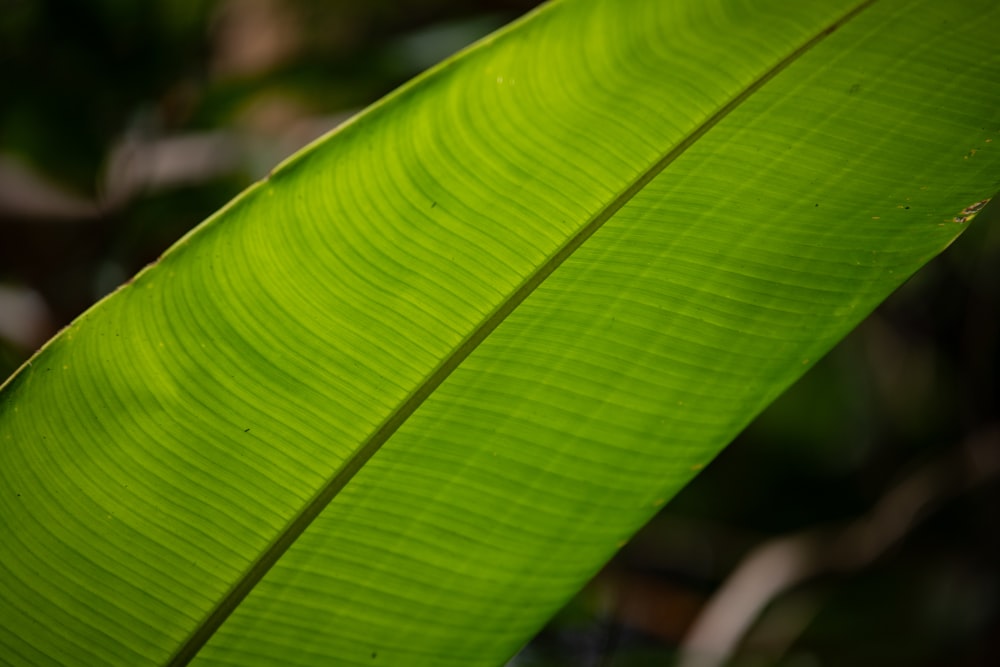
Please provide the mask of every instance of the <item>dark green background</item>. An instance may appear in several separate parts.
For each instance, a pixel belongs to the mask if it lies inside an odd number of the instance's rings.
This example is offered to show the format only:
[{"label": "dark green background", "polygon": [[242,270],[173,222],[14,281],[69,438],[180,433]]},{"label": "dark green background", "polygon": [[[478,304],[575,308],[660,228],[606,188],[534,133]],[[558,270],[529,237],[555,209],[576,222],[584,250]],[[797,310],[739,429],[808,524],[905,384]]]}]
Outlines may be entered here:
[{"label": "dark green background", "polygon": [[[991,665],[1000,653],[1000,490],[995,463],[1000,456],[1000,208],[988,208],[953,248],[926,267],[769,410],[641,533],[517,658],[516,665],[669,665],[688,625],[750,549],[782,536],[838,527],[860,519],[918,470],[941,475],[928,504],[895,544],[860,567],[823,572],[773,600],[732,663],[738,665]],[[535,6],[531,0],[463,2],[452,0],[243,0],[215,1],[0,0],[0,59],[5,84],[0,106],[0,375],[7,376],[52,334],[295,149],[450,53]]]}]

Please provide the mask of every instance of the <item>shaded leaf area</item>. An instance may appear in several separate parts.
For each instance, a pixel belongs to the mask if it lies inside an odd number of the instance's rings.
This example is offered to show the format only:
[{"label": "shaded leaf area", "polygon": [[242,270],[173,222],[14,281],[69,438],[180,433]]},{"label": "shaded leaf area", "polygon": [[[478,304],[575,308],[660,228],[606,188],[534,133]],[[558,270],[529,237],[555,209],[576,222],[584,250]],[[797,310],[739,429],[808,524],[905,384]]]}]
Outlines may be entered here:
[{"label": "shaded leaf area", "polygon": [[[546,666],[675,664],[693,623],[750,555],[789,539],[810,538],[870,520],[872,511],[933,471],[941,476],[913,506],[905,504],[877,534],[899,534],[884,550],[850,566],[829,567],[822,552],[807,557],[813,573],[765,598],[768,608],[748,618],[749,627],[730,656],[732,665],[883,664],[987,666],[995,661],[1000,623],[1000,545],[993,520],[1000,506],[1000,480],[997,466],[1000,443],[1000,214],[990,208],[947,253],[931,262],[770,407],[635,538],[512,664]],[[836,544],[848,551],[862,552],[865,540],[856,533]],[[769,553],[779,573],[790,569],[780,552]]]},{"label": "shaded leaf area", "polygon": [[[674,656],[686,627],[750,547],[769,538],[863,515],[906,471],[968,439],[988,432],[995,420],[997,363],[996,235],[977,222],[967,240],[912,283],[750,429],[734,448],[713,464],[515,661],[521,664],[643,664]],[[47,98],[24,79],[25,105],[3,121],[22,142],[13,149],[19,158],[64,184],[89,204],[114,142],[130,130],[146,138],[237,127],[272,136],[294,121],[350,112],[430,63],[410,69],[394,60],[402,56],[420,59],[430,33],[433,51],[457,20],[469,37],[516,7],[493,5],[481,16],[464,4],[452,6],[376,3],[342,4],[358,22],[322,20],[323,7],[289,3],[303,19],[292,29],[308,47],[276,58],[261,69],[212,75],[211,56],[222,38],[205,21],[225,14],[207,4],[159,37],[122,45],[125,36],[80,44],[77,51],[93,55],[72,60],[92,73],[59,83],[104,94],[77,97],[101,102],[88,114],[91,131],[49,135],[54,149],[32,135],[47,134],[16,124],[21,117],[45,118],[45,127],[72,128],[67,106]],[[828,574],[811,581],[771,611],[778,619],[748,639],[746,665],[761,655],[825,662],[940,664],[984,664],[996,626],[997,546],[987,519],[997,506],[995,484],[949,500],[888,554],[860,572]],[[67,219],[6,218],[2,278],[45,295],[53,328],[142,265],[271,164],[286,144],[279,138],[258,152],[247,150],[220,172],[176,186],[129,190],[106,211]],[[167,18],[118,17],[136,35],[171,25]],[[135,75],[108,79],[127,59],[100,52],[109,43],[135,59]],[[33,20],[37,35],[62,35],[65,27],[51,27],[59,7]],[[324,24],[342,32],[337,44],[315,45]],[[11,370],[31,345],[9,353]],[[93,143],[68,151],[83,136]]]}]

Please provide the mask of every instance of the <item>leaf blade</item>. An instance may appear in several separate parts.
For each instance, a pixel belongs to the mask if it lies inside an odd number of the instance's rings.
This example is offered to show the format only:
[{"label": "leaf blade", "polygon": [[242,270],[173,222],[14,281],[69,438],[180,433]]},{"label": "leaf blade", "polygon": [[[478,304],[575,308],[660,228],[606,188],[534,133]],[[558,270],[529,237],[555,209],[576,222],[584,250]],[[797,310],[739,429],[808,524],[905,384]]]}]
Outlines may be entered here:
[{"label": "leaf blade", "polygon": [[[662,78],[662,53],[635,69],[632,48],[652,45],[676,17],[665,10],[689,11],[683,4],[635,4],[650,14],[630,18],[637,32],[622,42],[598,40],[604,30],[626,22],[591,17],[568,3],[541,12],[536,18],[381,105],[330,140],[337,153],[314,148],[247,194],[133,284],[75,326],[35,362],[70,360],[60,387],[35,406],[46,413],[64,404],[96,427],[85,437],[74,437],[71,420],[56,425],[65,442],[49,451],[66,457],[61,469],[77,482],[47,495],[32,511],[52,511],[73,496],[80,525],[35,550],[67,551],[67,533],[91,562],[72,577],[50,571],[69,588],[51,599],[82,604],[65,625],[76,628],[78,648],[108,649],[86,633],[109,633],[125,653],[92,654],[108,661],[162,660],[253,569],[253,554],[265,553],[339,469],[396,411],[477,325],[586,221],[684,136],[799,42],[787,36],[777,45],[754,27],[734,28],[729,41],[713,47],[714,34],[702,28],[695,66],[671,74],[690,94],[679,102],[647,85]],[[704,250],[709,234],[686,246],[689,270],[663,274],[690,287],[707,282],[724,298],[728,283]],[[792,14],[778,2],[773,19],[805,43],[836,18],[828,3]],[[535,33],[559,45],[543,78],[521,96],[535,63],[520,54]],[[5,452],[5,469],[43,473],[56,463],[31,461],[26,450]],[[96,525],[115,541],[157,562],[119,557],[94,538]],[[754,321],[745,312],[718,307],[706,316],[715,324]],[[615,542],[595,525],[587,561],[591,564]],[[729,63],[708,95],[694,75],[720,63]],[[678,211],[696,217],[706,193],[691,186]],[[751,231],[740,248],[757,253],[759,271],[773,258]],[[901,249],[925,259],[955,234],[944,228],[929,246]],[[628,106],[629,117],[652,128],[641,136],[615,125]],[[552,422],[574,433],[574,414],[554,405]],[[671,304],[698,331],[688,300],[679,292]],[[540,132],[518,133],[554,107],[560,110]],[[7,388],[8,397],[29,382],[46,382],[35,368]],[[563,309],[563,320],[585,329],[594,304],[582,315]],[[576,54],[564,44],[583,29],[593,37]],[[706,360],[726,349],[718,343],[690,355]],[[632,516],[629,526],[639,520],[625,490],[613,487]],[[585,570],[576,570],[556,580],[561,587],[580,580]],[[563,74],[582,63],[586,72],[568,85]],[[91,582],[111,583],[114,595],[104,599]],[[184,347],[180,341],[200,341],[214,356]],[[572,347],[572,335],[551,341],[546,348]],[[708,19],[719,20],[722,3],[702,9]],[[22,433],[38,437],[38,411]],[[24,520],[25,512],[7,507],[4,520]],[[579,155],[588,168],[574,170],[566,155]],[[516,359],[514,344],[493,359]],[[700,231],[691,226],[678,238],[692,241]],[[584,132],[599,124],[606,133],[595,139]],[[511,471],[542,460],[509,461]],[[631,65],[609,89],[607,77]],[[807,247],[815,229],[805,229],[800,245]],[[314,201],[310,210],[297,208],[301,196]],[[483,209],[482,192],[497,193]],[[416,624],[412,636],[434,633]],[[447,395],[459,406],[464,392]],[[56,562],[73,571],[75,560]],[[680,465],[677,480],[691,472]],[[503,638],[509,652],[514,634]],[[670,122],[652,124],[663,113]]]}]

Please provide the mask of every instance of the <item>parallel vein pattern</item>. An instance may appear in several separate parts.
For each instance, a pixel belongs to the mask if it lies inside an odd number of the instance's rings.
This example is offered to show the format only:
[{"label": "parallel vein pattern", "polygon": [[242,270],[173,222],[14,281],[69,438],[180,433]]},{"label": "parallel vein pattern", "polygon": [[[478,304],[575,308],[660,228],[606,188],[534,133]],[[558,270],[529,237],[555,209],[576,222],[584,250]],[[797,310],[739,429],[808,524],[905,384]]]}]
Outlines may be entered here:
[{"label": "parallel vein pattern", "polygon": [[[609,219],[646,187],[659,174],[680,155],[767,82],[836,29],[851,19],[875,0],[867,0],[830,25],[754,80],[680,141],[671,146],[650,166],[625,187],[624,191],[599,209],[536,268],[515,290],[505,295],[493,311],[450,353],[368,439],[362,443],[332,479],[326,483],[219,604],[172,661],[181,665],[189,662],[214,632],[280,557],[329,503],[360,470],[384,443],[467,357],[529,296],[569,257],[575,252]],[[477,184],[493,193],[497,189],[481,181]],[[522,216],[531,216],[531,210],[521,210]],[[451,156],[449,162],[458,162],[457,156]],[[501,74],[496,81],[503,83]]]},{"label": "parallel vein pattern", "polygon": [[947,44],[988,44],[989,1],[945,8],[930,0],[863,2],[581,0],[556,3],[384,102],[255,187],[50,344],[0,395],[0,517],[11,538],[0,544],[0,661],[74,664],[153,664],[188,660],[216,664],[496,664],[508,656],[599,564],[757,412],[898,283],[958,234],[953,213],[997,190],[997,143],[1000,67],[992,50],[947,48]]}]

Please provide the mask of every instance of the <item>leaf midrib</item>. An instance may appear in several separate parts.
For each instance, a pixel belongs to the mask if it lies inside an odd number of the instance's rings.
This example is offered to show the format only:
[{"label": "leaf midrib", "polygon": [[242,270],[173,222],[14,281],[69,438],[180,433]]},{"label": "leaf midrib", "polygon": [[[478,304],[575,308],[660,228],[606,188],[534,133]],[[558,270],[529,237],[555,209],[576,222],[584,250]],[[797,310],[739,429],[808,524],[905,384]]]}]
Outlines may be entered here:
[{"label": "leaf midrib", "polygon": [[346,463],[314,496],[260,555],[172,656],[167,664],[174,666],[187,665],[257,584],[314,520],[390,438],[472,352],[524,301],[612,217],[655,178],[713,128],[767,83],[838,29],[855,18],[878,0],[865,0],[804,43],[746,87],[637,177],[630,186],[600,210],[529,276],[466,337],[387,418]]}]

